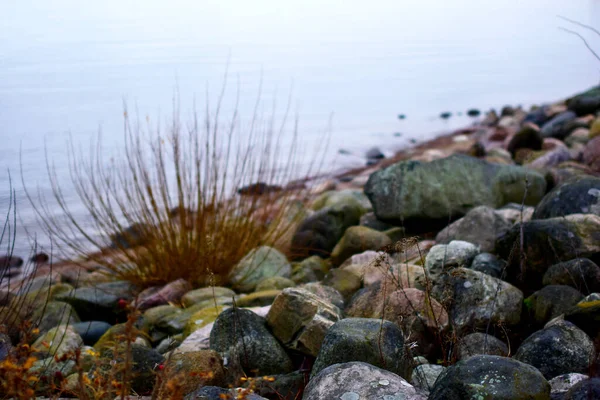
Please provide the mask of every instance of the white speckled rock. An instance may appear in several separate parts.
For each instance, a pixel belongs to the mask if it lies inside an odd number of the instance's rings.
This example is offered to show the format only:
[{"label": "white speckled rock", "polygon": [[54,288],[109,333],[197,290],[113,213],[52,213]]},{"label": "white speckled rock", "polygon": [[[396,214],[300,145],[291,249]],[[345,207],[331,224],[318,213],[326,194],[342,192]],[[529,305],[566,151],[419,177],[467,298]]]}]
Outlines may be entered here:
[{"label": "white speckled rock", "polygon": [[303,400],[315,400],[330,399],[353,400],[381,399],[390,400],[425,400],[426,396],[420,393],[404,379],[393,373],[363,362],[347,362],[349,363],[334,364],[324,369],[320,373],[310,380],[304,392]]}]

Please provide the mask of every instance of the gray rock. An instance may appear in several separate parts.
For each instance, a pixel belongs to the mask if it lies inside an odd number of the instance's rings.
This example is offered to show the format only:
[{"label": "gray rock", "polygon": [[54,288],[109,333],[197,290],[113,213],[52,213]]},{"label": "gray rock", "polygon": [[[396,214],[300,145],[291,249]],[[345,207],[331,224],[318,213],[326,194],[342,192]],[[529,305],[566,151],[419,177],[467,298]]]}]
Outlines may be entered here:
[{"label": "gray rock", "polygon": [[438,244],[447,244],[455,240],[459,240],[468,242],[478,246],[482,252],[488,252],[493,251],[497,236],[505,233],[511,228],[512,223],[488,206],[478,206],[467,212],[465,216],[454,222],[439,232],[435,239]]},{"label": "gray rock", "polygon": [[346,269],[337,268],[335,269],[331,269],[323,279],[322,284],[335,288],[343,297],[345,301],[350,299],[362,286],[361,278],[351,271]]},{"label": "gray rock", "polygon": [[285,255],[280,252],[276,249],[266,246],[262,246],[251,251],[234,267],[229,276],[229,280],[233,287],[242,292],[247,293],[255,290],[257,284],[262,280],[269,277],[280,276],[290,279],[292,271],[291,266]]},{"label": "gray rock", "polygon": [[288,348],[313,356],[317,355],[327,331],[333,324],[342,318],[342,313],[340,309],[322,298],[305,289],[295,288],[289,288],[284,290],[275,299],[267,315],[266,320],[274,335],[278,339]]},{"label": "gray rock", "polygon": [[236,297],[236,293],[232,290],[228,288],[222,287],[206,287],[189,291],[182,296],[181,301],[184,307],[189,307],[195,304],[203,303],[207,301],[214,304],[214,299],[221,298],[227,298],[230,300],[229,304],[231,304],[233,298]]},{"label": "gray rock", "polygon": [[481,272],[496,278],[501,278],[506,267],[506,262],[500,259],[496,256],[492,254],[488,253],[479,253],[473,260],[469,268],[473,270]]},{"label": "gray rock", "polygon": [[442,273],[458,267],[468,267],[472,265],[473,260],[479,253],[479,249],[474,244],[467,242],[458,240],[454,240],[447,245],[440,244],[432,247],[426,257],[425,262],[425,269],[434,279]]},{"label": "gray rock", "polygon": [[249,310],[233,308],[229,308],[221,313],[216,320],[210,333],[210,349],[220,352],[228,361],[224,366],[235,371],[239,369],[253,375],[258,374],[265,375],[291,372],[292,368],[291,360],[281,345],[268,330],[264,319]]},{"label": "gray rock", "polygon": [[458,343],[458,351],[457,360],[463,360],[476,355],[493,355],[505,357],[508,356],[509,349],[507,345],[502,341],[494,336],[479,332],[475,332],[467,335],[461,338]]},{"label": "gray rock", "polygon": [[561,140],[567,137],[570,132],[567,128],[568,128],[569,124],[577,118],[577,114],[572,111],[565,111],[555,116],[551,119],[542,125],[541,131],[541,135],[545,138],[553,137]]},{"label": "gray rock", "polygon": [[40,334],[43,334],[50,329],[60,325],[74,324],[80,321],[80,318],[74,308],[68,303],[56,301],[48,301],[45,306],[37,309],[34,312],[31,319],[39,330]]},{"label": "gray rock", "polygon": [[87,320],[91,319],[114,323],[118,320],[125,320],[125,310],[119,306],[119,300],[131,301],[134,297],[135,288],[130,282],[122,281],[100,283],[92,287],[81,287],[69,292],[55,296],[55,300],[69,303],[76,311],[80,318]]},{"label": "gray rock", "polygon": [[413,353],[430,357],[436,354],[438,350],[438,338],[445,333],[449,326],[449,320],[448,315],[440,303],[426,292],[421,290],[411,288],[385,289],[381,281],[361,290],[351,299],[346,309],[347,316],[361,318],[384,318],[397,324],[406,335],[405,340],[413,349]]},{"label": "gray rock", "polygon": [[313,377],[330,365],[355,361],[361,361],[394,373],[406,379],[410,378],[412,369],[412,359],[405,350],[403,333],[397,324],[385,320],[364,318],[347,318],[337,322],[328,330],[312,369],[311,373]]},{"label": "gray rock", "polygon": [[[471,209],[482,204],[495,208],[511,202],[521,203],[525,196],[525,205],[536,205],[545,193],[546,182],[542,174],[520,167],[496,164],[492,164],[476,158],[462,155],[454,155],[449,157],[426,163],[415,161],[401,162],[373,173],[364,188],[366,194],[371,201],[377,218],[384,221],[401,224],[409,230],[425,230],[448,222],[448,218],[457,218],[463,216]],[[526,180],[530,184],[526,190]]]},{"label": "gray rock", "polygon": [[562,144],[553,149],[548,151],[536,158],[532,161],[523,165],[529,168],[537,170],[542,171],[549,169],[558,165],[564,162],[571,160],[571,153],[566,145],[564,145]]},{"label": "gray rock", "polygon": [[579,382],[574,385],[566,392],[565,397],[566,400],[585,400],[596,399],[600,398],[600,378],[594,377]]},{"label": "gray rock", "polygon": [[522,148],[526,148],[534,150],[542,150],[543,138],[540,131],[538,126],[534,124],[528,123],[523,126],[510,140],[507,146],[507,150],[508,150],[514,158],[516,151]]},{"label": "gray rock", "polygon": [[480,272],[464,268],[456,268],[451,273],[442,275],[433,289],[432,295],[439,301],[443,302],[449,298],[449,314],[455,328],[460,332],[475,328],[485,328],[490,324],[517,325],[520,321],[523,299],[523,295],[521,291],[508,283]]},{"label": "gray rock", "polygon": [[343,190],[334,190],[323,193],[312,202],[312,209],[318,211],[324,208],[331,207],[337,209],[349,206],[352,208],[357,208],[361,210],[361,215],[363,214],[372,208],[370,201],[361,190],[351,189],[345,189]]},{"label": "gray rock", "polygon": [[362,226],[352,226],[347,228],[339,242],[336,245],[332,251],[331,256],[331,260],[334,266],[338,266],[351,256],[369,250],[378,250],[393,243],[391,240],[386,234],[370,228]]},{"label": "gray rock", "polygon": [[85,345],[92,346],[100,339],[104,333],[110,329],[111,325],[103,321],[89,321],[85,322],[80,322],[72,324],[73,329],[80,335]]},{"label": "gray rock", "polygon": [[298,263],[294,263],[292,267],[292,280],[298,284],[314,282],[322,280],[329,269],[329,265],[320,257],[315,255],[307,258]]},{"label": "gray rock", "polygon": [[577,373],[567,373],[569,374],[560,375],[553,378],[549,381],[551,388],[551,394],[553,398],[562,398],[566,393],[570,389],[576,384],[580,382],[588,379],[588,376],[583,374]]},{"label": "gray rock", "polygon": [[578,258],[567,261],[550,266],[543,277],[543,285],[568,285],[578,290],[584,294],[588,294],[596,292],[600,292],[600,267],[590,260],[586,258]]},{"label": "gray rock", "polygon": [[359,221],[359,225],[367,227],[374,229],[378,231],[385,231],[394,227],[394,225],[381,221],[375,216],[374,212],[369,212],[363,215],[362,215]]},{"label": "gray rock", "polygon": [[531,319],[538,325],[542,325],[554,318],[566,312],[579,302],[584,296],[576,289],[569,286],[561,285],[548,285],[535,292],[524,301],[524,303],[528,310]]},{"label": "gray rock", "polygon": [[550,400],[550,385],[541,373],[536,368],[513,359],[498,356],[486,355],[477,355],[452,365],[440,374],[428,398],[430,400],[454,400],[477,399],[512,400],[528,400],[533,399]]},{"label": "gray rock", "polygon": [[536,207],[532,219],[542,219],[560,217],[571,214],[576,214],[580,213],[585,214],[591,213],[592,214],[600,215],[600,178],[587,176],[576,177],[553,189],[547,194],[544,197]]},{"label": "gray rock", "polygon": [[588,114],[592,114],[600,110],[600,86],[596,86],[570,99],[567,103],[569,109],[573,111],[578,115],[581,116]]},{"label": "gray rock", "polygon": [[295,282],[291,279],[280,276],[269,277],[264,279],[259,282],[255,289],[256,293],[257,292],[272,290],[281,290],[290,287],[296,286]]},{"label": "gray rock", "polygon": [[141,292],[137,297],[137,309],[143,311],[149,308],[180,301],[181,297],[192,289],[190,283],[183,279],[178,279],[167,284],[161,287],[157,287],[149,288]]},{"label": "gray rock", "polygon": [[542,287],[543,276],[549,267],[562,261],[580,257],[588,257],[600,251],[600,217],[594,214],[572,214],[564,217],[530,221],[523,224],[517,224],[496,241],[496,252],[500,258],[508,260],[506,280],[516,285],[528,294]]},{"label": "gray rock", "polygon": [[334,364],[324,369],[310,380],[304,391],[303,400],[339,399],[344,400],[381,399],[426,400],[425,396],[417,392],[417,390],[404,379],[393,373],[363,362],[350,362],[339,364]]},{"label": "gray rock", "polygon": [[311,215],[301,222],[293,236],[290,251],[297,258],[304,258],[310,255],[318,255],[327,257],[341,238],[347,228],[358,224],[361,216],[364,212],[364,208],[360,205],[355,203],[343,204],[323,208]]},{"label": "gray rock", "polygon": [[51,329],[43,335],[41,336],[33,343],[32,348],[37,352],[59,357],[66,354],[73,353],[79,347],[83,346],[83,339],[77,334],[73,328],[67,325],[62,325]]},{"label": "gray rock", "polygon": [[551,379],[557,376],[573,372],[583,373],[587,372],[595,357],[594,345],[590,338],[580,329],[568,321],[558,320],[548,324],[545,328],[534,333],[523,341],[513,358],[533,366],[539,369],[546,379]]},{"label": "gray rock", "polygon": [[344,307],[344,299],[341,293],[334,288],[330,286],[324,285],[320,283],[315,282],[313,283],[308,283],[301,286],[299,288],[307,290],[312,293],[319,297],[326,302],[330,303],[337,307],[342,311]]},{"label": "gray rock", "polygon": [[446,369],[444,366],[431,364],[422,364],[414,368],[411,379],[411,384],[417,388],[422,390],[426,393],[430,392],[440,374]]}]

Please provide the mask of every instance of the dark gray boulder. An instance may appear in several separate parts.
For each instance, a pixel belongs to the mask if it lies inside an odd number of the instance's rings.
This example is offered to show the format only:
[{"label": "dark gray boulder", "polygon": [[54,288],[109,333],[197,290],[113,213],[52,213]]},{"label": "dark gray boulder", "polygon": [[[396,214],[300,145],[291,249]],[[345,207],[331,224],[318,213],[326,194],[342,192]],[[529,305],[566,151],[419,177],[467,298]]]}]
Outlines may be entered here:
[{"label": "dark gray boulder", "polygon": [[365,318],[348,318],[337,322],[328,330],[310,374],[314,376],[329,365],[354,361],[361,361],[392,372],[406,379],[410,379],[412,368],[412,358],[407,354],[402,330],[396,324],[386,320]]},{"label": "dark gray boulder", "polygon": [[267,329],[265,319],[248,310],[236,308],[228,308],[217,317],[210,334],[210,348],[222,354],[230,363],[225,366],[233,370],[240,369],[248,375],[265,375],[292,372],[292,362],[283,347]]},{"label": "dark gray boulder", "polygon": [[560,217],[571,214],[595,214],[600,215],[600,178],[590,176],[574,177],[561,185],[554,188],[547,194],[544,197],[536,207],[532,219],[542,219]]},{"label": "dark gray boulder", "polygon": [[550,399],[550,385],[541,373],[536,368],[513,359],[498,356],[486,355],[477,355],[457,363],[447,368],[438,378],[428,399],[433,400],[491,399],[498,400],[545,400]]},{"label": "dark gray boulder", "polygon": [[572,111],[565,111],[555,116],[550,120],[545,123],[541,128],[541,133],[542,137],[547,138],[551,137],[563,140],[571,132],[567,129],[569,126],[569,124],[577,118],[577,114]]},{"label": "dark gray boulder", "polygon": [[569,389],[566,393],[564,399],[567,400],[583,400],[600,399],[600,378],[595,377],[593,378],[587,379],[579,382]]},{"label": "dark gray boulder", "polygon": [[600,292],[600,267],[592,261],[586,258],[578,258],[556,264],[549,267],[543,277],[543,285],[567,285],[572,287],[587,295],[596,292]]},{"label": "dark gray boulder", "polygon": [[536,332],[523,341],[515,355],[515,359],[535,367],[543,374],[546,379],[551,379],[557,376],[573,372],[583,373],[587,372],[595,357],[594,344],[587,334],[570,322],[562,320],[557,320],[550,323],[543,329]]},{"label": "dark gray boulder", "polygon": [[587,115],[588,114],[592,114],[600,110],[600,86],[596,86],[584,92],[579,94],[568,100],[567,104],[569,109],[575,112],[579,116]]},{"label": "dark gray boulder", "polygon": [[467,335],[461,338],[458,343],[458,352],[457,356],[458,360],[463,360],[476,355],[493,355],[506,357],[509,351],[508,346],[502,341],[494,336],[479,332],[475,332]]},{"label": "dark gray boulder", "polygon": [[490,253],[479,253],[473,260],[469,268],[473,270],[481,272],[496,278],[502,278],[504,271],[506,267],[506,262],[500,259],[496,256]]},{"label": "dark gray boulder", "polygon": [[585,297],[576,289],[572,287],[564,285],[548,285],[537,291],[525,299],[524,303],[529,313],[529,317],[535,324],[542,325],[554,318],[566,312]]}]

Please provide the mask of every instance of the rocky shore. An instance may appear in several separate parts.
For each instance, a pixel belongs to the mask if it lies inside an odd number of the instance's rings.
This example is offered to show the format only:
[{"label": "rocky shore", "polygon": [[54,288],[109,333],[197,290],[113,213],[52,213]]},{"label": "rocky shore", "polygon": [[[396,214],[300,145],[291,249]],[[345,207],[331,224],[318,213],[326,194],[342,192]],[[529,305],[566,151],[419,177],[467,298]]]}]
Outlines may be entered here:
[{"label": "rocky shore", "polygon": [[[600,86],[561,102],[525,110],[510,107],[484,115],[477,125],[438,138],[329,179],[313,187],[305,218],[295,227],[290,249],[309,249],[304,256],[291,259],[272,247],[255,248],[233,268],[227,287],[195,288],[183,279],[141,291],[129,282],[112,280],[92,268],[81,270],[68,263],[39,267],[25,288],[16,281],[0,292],[0,312],[8,313],[8,305],[41,293],[47,301],[35,314],[36,334],[31,343],[37,359],[32,366],[46,382],[52,381],[74,396],[81,373],[88,373],[125,330],[132,336],[131,353],[134,373],[130,378],[132,390],[142,396],[151,394],[158,377],[175,380],[184,399],[435,399],[577,399],[600,398],[599,358],[600,316]],[[20,339],[14,323],[0,338],[0,364]],[[60,356],[77,352],[84,355],[83,372],[75,361]],[[173,398],[167,389],[158,398]],[[13,268],[19,267],[15,261],[5,260]]]}]

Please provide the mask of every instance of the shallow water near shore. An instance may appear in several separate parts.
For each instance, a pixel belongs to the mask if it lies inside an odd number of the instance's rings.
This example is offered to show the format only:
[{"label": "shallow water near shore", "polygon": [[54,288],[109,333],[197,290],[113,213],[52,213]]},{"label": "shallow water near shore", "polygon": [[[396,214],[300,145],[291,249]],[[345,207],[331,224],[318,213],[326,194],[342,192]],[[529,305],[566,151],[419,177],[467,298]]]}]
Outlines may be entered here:
[{"label": "shallow water near shore", "polygon": [[[263,0],[249,4],[240,1],[164,2],[154,1],[104,2],[82,6],[70,0],[52,2],[30,1],[4,5],[0,25],[0,216],[8,207],[8,168],[11,172],[18,203],[18,229],[15,254],[26,257],[31,247],[24,230],[37,235],[41,245],[48,247],[22,189],[21,174],[30,191],[50,195],[44,153],[55,165],[59,180],[67,189],[66,198],[77,214],[84,216],[70,187],[66,144],[70,136],[87,151],[90,140],[101,130],[109,155],[123,146],[123,101],[133,114],[161,125],[171,117],[174,96],[180,104],[181,120],[188,121],[195,103],[201,118],[207,97],[213,111],[227,75],[222,115],[227,118],[238,105],[242,123],[251,119],[257,97],[261,99],[260,115],[283,119],[289,104],[287,133],[292,131],[294,118],[299,118],[298,135],[309,148],[329,131],[328,168],[345,168],[364,165],[364,151],[376,145],[388,155],[410,143],[410,139],[422,140],[471,123],[465,110],[555,101],[596,84],[600,78],[600,66],[577,37],[557,29],[562,26],[582,33],[595,48],[600,48],[600,37],[557,18],[558,14],[590,25],[600,21],[600,3],[595,0],[547,0],[484,2],[471,0],[433,1],[320,2],[315,0],[281,3]],[[445,122],[437,116],[444,111],[464,113]],[[338,154],[338,149],[347,149],[347,155]]]}]

